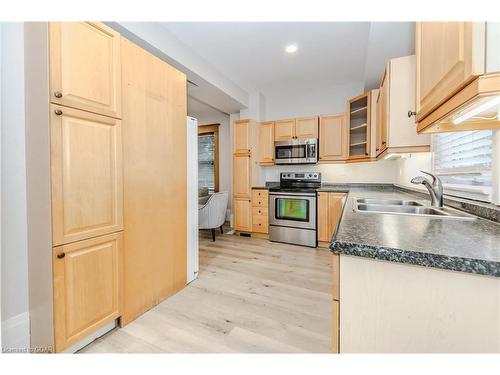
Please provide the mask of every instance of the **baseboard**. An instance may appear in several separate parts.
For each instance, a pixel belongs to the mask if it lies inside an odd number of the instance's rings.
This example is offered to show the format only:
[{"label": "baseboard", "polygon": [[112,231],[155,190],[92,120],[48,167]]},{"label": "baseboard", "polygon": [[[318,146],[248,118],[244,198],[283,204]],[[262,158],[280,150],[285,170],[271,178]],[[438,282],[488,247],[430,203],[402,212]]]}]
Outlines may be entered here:
[{"label": "baseboard", "polygon": [[96,331],[83,339],[79,342],[64,350],[63,353],[76,353],[76,352],[110,331],[117,327],[117,323],[115,319],[113,321],[100,328]]},{"label": "baseboard", "polygon": [[30,329],[29,312],[24,312],[1,322],[2,334],[2,352],[21,352],[25,353],[29,351],[30,345]]}]

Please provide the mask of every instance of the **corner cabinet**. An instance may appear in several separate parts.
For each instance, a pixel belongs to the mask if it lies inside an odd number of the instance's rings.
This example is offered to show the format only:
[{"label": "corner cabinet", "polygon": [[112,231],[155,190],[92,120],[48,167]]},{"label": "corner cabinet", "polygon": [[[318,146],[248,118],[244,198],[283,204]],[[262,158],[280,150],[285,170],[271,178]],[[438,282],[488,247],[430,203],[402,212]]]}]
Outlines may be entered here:
[{"label": "corner cabinet", "polygon": [[51,22],[49,26],[50,72],[50,101],[57,104],[80,109],[113,117],[121,118],[121,86],[120,35],[115,31],[102,23],[90,22]]},{"label": "corner cabinet", "polygon": [[344,161],[348,158],[349,147],[348,146],[349,132],[346,113],[336,115],[320,116],[319,121],[319,162]]},{"label": "corner cabinet", "polygon": [[376,156],[379,158],[391,153],[403,153],[426,152],[430,151],[430,135],[420,134],[416,134],[415,127],[414,117],[408,115],[408,111],[413,111],[415,100],[415,56],[411,55],[390,60],[387,64],[376,99],[376,113],[377,117],[376,126]]},{"label": "corner cabinet", "polygon": [[55,352],[60,352],[81,340],[91,333],[120,316],[121,312],[120,302],[121,298],[122,256],[122,233],[116,233],[53,248],[54,317],[55,327]]}]

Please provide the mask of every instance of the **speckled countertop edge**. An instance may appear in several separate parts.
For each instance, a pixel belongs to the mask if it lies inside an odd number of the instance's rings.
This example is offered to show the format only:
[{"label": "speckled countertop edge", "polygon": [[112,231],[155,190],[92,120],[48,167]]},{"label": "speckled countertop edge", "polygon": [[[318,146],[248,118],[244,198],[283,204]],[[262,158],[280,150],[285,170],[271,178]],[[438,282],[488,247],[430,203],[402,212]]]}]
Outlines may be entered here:
[{"label": "speckled countertop edge", "polygon": [[363,244],[333,241],[330,247],[332,252],[338,254],[358,256],[367,258],[434,268],[498,277],[500,277],[500,262],[495,262],[491,261],[448,256],[393,248],[375,246],[367,244]]}]

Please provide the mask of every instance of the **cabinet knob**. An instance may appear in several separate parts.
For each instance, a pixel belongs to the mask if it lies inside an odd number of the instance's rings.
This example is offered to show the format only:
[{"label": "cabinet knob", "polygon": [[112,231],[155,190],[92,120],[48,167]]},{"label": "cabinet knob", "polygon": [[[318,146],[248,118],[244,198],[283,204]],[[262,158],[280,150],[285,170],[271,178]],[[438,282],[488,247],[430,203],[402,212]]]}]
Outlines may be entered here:
[{"label": "cabinet knob", "polygon": [[365,155],[368,156],[368,154],[369,153],[365,152]]},{"label": "cabinet knob", "polygon": [[57,258],[60,259],[64,258],[65,257],[65,253],[63,252],[58,254],[57,253]]},{"label": "cabinet knob", "polygon": [[386,141],[384,141],[383,140],[382,145],[386,145]]},{"label": "cabinet knob", "polygon": [[59,116],[63,114],[62,110],[58,109],[56,109],[55,108],[54,113]]},{"label": "cabinet knob", "polygon": [[376,151],[379,151],[379,148],[376,148]]},{"label": "cabinet knob", "polygon": [[413,116],[416,116],[416,112],[414,111],[409,110],[407,114],[409,119],[410,118]]},{"label": "cabinet knob", "polygon": [[61,98],[63,96],[61,92],[60,91],[56,91],[55,90],[54,95],[56,98]]}]

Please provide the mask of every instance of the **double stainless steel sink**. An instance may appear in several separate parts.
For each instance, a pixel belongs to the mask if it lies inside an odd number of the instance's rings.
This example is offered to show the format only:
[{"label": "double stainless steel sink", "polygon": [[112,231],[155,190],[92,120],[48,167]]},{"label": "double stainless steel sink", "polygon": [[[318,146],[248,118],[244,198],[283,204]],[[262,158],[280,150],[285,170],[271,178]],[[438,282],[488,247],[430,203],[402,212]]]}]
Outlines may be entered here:
[{"label": "double stainless steel sink", "polygon": [[385,199],[363,198],[353,198],[354,206],[354,210],[358,212],[369,213],[395,214],[421,216],[441,218],[465,220],[474,220],[476,217],[455,209],[447,207],[434,207],[426,206],[420,202],[409,200]]}]

